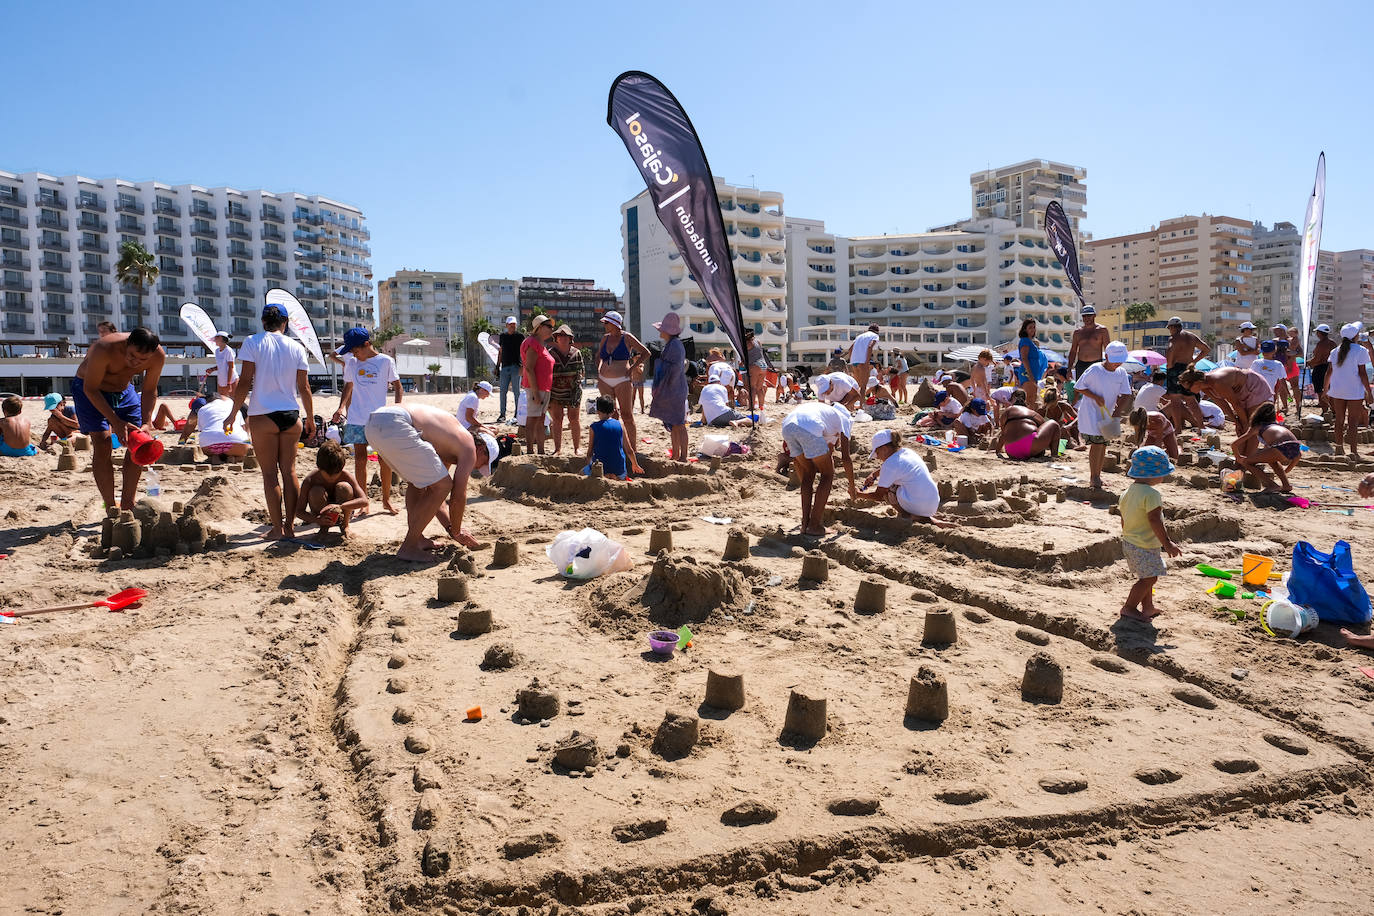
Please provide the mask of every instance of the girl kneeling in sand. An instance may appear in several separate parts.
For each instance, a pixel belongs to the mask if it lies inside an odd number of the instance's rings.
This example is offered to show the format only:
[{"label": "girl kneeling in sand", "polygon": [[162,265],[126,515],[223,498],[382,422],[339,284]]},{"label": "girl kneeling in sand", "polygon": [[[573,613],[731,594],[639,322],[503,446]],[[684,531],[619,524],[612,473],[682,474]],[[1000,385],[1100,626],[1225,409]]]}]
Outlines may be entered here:
[{"label": "girl kneeling in sand", "polygon": [[1180,452],[1174,426],[1162,412],[1139,407],[1133,410],[1128,419],[1135,431],[1138,446],[1157,446],[1163,448],[1168,454],[1171,460],[1177,460]]},{"label": "girl kneeling in sand", "polygon": [[[953,523],[936,520],[940,500],[938,486],[920,457],[913,450],[902,447],[901,433],[882,429],[872,437],[870,456],[882,461],[881,467],[866,478],[856,498],[884,502],[896,509],[901,517],[929,523],[938,527],[956,527]],[[876,482],[877,488],[871,493],[864,491]]]}]

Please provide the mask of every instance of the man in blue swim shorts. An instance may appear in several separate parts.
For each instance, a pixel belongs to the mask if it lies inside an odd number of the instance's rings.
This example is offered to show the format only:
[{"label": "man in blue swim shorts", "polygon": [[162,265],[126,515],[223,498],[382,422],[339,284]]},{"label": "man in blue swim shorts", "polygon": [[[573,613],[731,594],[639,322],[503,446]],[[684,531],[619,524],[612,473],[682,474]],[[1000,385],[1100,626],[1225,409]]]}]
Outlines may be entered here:
[{"label": "man in blue swim shorts", "polygon": [[[156,414],[157,386],[166,358],[157,335],[141,326],[131,332],[106,335],[92,343],[72,382],[72,396],[81,432],[90,436],[92,444],[92,467],[97,487],[106,506],[115,506],[111,433],[125,444],[131,428],[141,428],[150,435],[154,433],[143,420]],[[118,505],[122,509],[133,509],[142,468],[130,460],[125,460],[123,470],[122,488]],[[138,373],[143,373],[141,394],[135,391],[132,380]]]}]

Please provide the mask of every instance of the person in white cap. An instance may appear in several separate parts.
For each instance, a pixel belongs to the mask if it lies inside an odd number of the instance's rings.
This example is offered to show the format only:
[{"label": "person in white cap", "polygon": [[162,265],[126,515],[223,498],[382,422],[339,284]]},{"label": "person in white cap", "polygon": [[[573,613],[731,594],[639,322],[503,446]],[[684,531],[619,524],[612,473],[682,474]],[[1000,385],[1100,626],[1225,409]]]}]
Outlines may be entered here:
[{"label": "person in white cap", "polygon": [[[903,446],[900,433],[892,430],[880,430],[872,437],[870,456],[879,460],[882,465],[864,480],[857,494],[857,499],[884,502],[896,509],[901,517],[924,522],[943,528],[956,527],[953,523],[936,520],[940,500],[938,486],[921,458],[912,450]],[[876,484],[876,490],[867,493],[867,488]]]},{"label": "person in white cap", "polygon": [[498,423],[506,422],[507,416],[507,396],[509,392],[518,402],[519,392],[519,380],[521,376],[521,347],[526,336],[519,332],[517,317],[508,315],[504,322],[503,330],[498,339],[499,352],[498,359],[498,381],[500,396]]},{"label": "person in white cap", "polygon": [[1343,444],[1348,445],[1350,457],[1360,459],[1358,448],[1359,433],[1368,421],[1368,405],[1374,402],[1374,391],[1371,386],[1369,353],[1357,340],[1361,330],[1360,322],[1344,324],[1341,329],[1341,342],[1331,358],[1331,368],[1325,379],[1325,393],[1334,415],[1334,454],[1345,455]]},{"label": "person in white cap", "polygon": [[475,387],[463,396],[459,403],[456,415],[462,426],[474,435],[484,432],[490,434],[494,432],[481,422],[479,416],[481,401],[491,396],[494,390],[492,384],[486,381],[479,381]]},{"label": "person in white cap", "polygon": [[1104,362],[1091,366],[1077,382],[1076,390],[1083,395],[1078,419],[1079,431],[1083,442],[1089,446],[1090,486],[1099,489],[1103,488],[1102,474],[1107,446],[1111,437],[1119,432],[1119,424],[1112,421],[1132,407],[1132,392],[1129,374],[1121,366],[1129,360],[1129,350],[1123,342],[1113,341],[1104,349]]},{"label": "person in white cap", "polygon": [[1080,313],[1084,325],[1073,332],[1067,360],[1073,371],[1074,379],[1080,378],[1092,364],[1102,361],[1104,349],[1110,341],[1110,334],[1107,328],[1096,323],[1096,309],[1091,305],[1084,305]]},{"label": "person in white cap", "polygon": [[1234,363],[1237,367],[1245,369],[1250,368],[1259,354],[1259,340],[1255,333],[1256,327],[1253,322],[1247,321],[1239,325],[1240,335],[1233,341],[1236,351]]},{"label": "person in white cap", "polygon": [[817,398],[825,402],[839,404],[849,409],[853,409],[858,406],[860,397],[859,387],[850,374],[838,371],[823,375],[818,377],[816,387]]},{"label": "person in white cap", "polygon": [[717,428],[738,427],[751,427],[755,424],[749,416],[734,409],[731,405],[731,389],[735,380],[734,372],[724,363],[713,364],[710,372],[708,384],[703,387],[699,395],[698,402],[702,412],[704,425]]},{"label": "person in white cap", "polygon": [[470,434],[452,414],[429,405],[388,405],[373,412],[367,423],[367,438],[380,457],[408,483],[405,494],[407,532],[397,552],[398,558],[412,562],[437,562],[441,557],[435,552],[439,545],[423,533],[435,517],[461,546],[476,549],[477,541],[463,525],[467,496],[467,487],[470,476],[488,477],[499,454],[497,443],[489,433]]},{"label": "person in white cap", "polygon": [[232,396],[234,384],[237,378],[235,367],[236,352],[229,346],[231,335],[226,331],[217,329],[214,337],[216,365],[216,385],[218,392],[221,396]]},{"label": "person in white cap", "polygon": [[801,501],[801,534],[821,537],[827,533],[822,520],[835,474],[834,455],[837,446],[849,481],[849,497],[857,498],[850,447],[852,419],[848,411],[836,404],[815,401],[800,404],[782,421],[781,434],[799,476]]},{"label": "person in white cap", "polygon": [[1323,323],[1315,328],[1317,339],[1308,361],[1308,366],[1311,372],[1311,382],[1317,397],[1319,409],[1325,413],[1331,409],[1325,394],[1325,382],[1330,366],[1330,356],[1337,343],[1332,337],[1330,325]]},{"label": "person in white cap", "polygon": [[632,443],[638,446],[637,428],[633,413],[634,397],[632,364],[647,361],[651,354],[647,347],[625,329],[623,318],[619,312],[612,310],[605,313],[600,320],[603,327],[603,335],[597,351],[597,387],[602,395],[613,398],[618,406],[619,416]]}]

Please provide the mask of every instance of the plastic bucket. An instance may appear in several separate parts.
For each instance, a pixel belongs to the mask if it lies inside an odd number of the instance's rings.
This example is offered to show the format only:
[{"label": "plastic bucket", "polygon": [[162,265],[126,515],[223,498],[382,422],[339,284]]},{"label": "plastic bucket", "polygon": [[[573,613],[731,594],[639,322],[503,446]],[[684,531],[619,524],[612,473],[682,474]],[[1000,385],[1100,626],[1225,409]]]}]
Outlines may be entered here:
[{"label": "plastic bucket", "polygon": [[160,458],[164,450],[163,444],[139,429],[130,426],[127,443],[128,451],[134,463],[141,466],[147,466],[152,464]]},{"label": "plastic bucket", "polygon": [[1274,559],[1247,553],[1243,555],[1242,570],[1242,577],[1245,584],[1253,586],[1262,586],[1266,584],[1274,565]]},{"label": "plastic bucket", "polygon": [[1276,599],[1265,604],[1262,609],[1262,618],[1267,629],[1276,635],[1296,637],[1315,628],[1320,621],[1315,610],[1295,604],[1283,599]]}]

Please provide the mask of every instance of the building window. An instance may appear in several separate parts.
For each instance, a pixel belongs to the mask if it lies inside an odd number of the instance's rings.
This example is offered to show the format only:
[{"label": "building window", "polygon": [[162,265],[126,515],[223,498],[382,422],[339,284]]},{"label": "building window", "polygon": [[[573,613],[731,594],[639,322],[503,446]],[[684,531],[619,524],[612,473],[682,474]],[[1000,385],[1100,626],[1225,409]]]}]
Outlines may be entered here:
[{"label": "building window", "polygon": [[411,301],[417,301],[422,300],[422,293],[418,292],[410,292],[407,298]]}]

